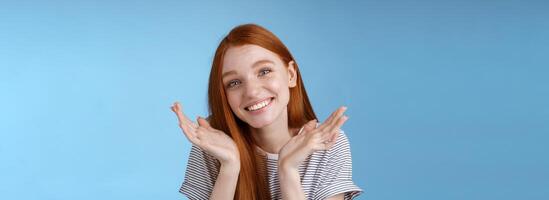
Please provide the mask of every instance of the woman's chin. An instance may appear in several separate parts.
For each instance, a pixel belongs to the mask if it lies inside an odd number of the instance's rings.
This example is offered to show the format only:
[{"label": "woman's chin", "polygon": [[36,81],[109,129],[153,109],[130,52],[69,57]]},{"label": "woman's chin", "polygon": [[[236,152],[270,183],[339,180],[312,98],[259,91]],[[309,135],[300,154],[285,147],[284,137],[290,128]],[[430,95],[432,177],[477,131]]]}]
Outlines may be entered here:
[{"label": "woman's chin", "polygon": [[263,119],[265,120],[259,119],[254,119],[256,120],[252,120],[248,122],[247,122],[250,126],[257,129],[262,128],[272,123],[272,121],[271,120]]}]

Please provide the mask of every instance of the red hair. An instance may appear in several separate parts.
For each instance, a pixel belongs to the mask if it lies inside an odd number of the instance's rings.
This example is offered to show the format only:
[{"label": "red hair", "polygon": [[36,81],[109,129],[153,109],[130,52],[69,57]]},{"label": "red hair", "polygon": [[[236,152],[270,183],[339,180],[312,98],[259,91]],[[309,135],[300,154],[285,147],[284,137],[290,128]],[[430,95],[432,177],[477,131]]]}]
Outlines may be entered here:
[{"label": "red hair", "polygon": [[266,170],[260,168],[259,161],[255,151],[255,143],[251,135],[249,134],[248,125],[237,117],[232,111],[227,100],[226,93],[222,80],[223,59],[225,54],[229,48],[248,44],[257,45],[270,51],[278,55],[286,66],[290,61],[294,61],[297,80],[295,87],[289,88],[290,92],[289,104],[287,105],[288,123],[289,128],[299,128],[307,122],[317,118],[309,101],[297,64],[287,48],[278,37],[268,30],[256,24],[244,24],[235,27],[223,39],[218,46],[213,59],[209,80],[208,93],[208,102],[210,115],[209,119],[211,126],[224,132],[230,136],[236,144],[240,153],[241,168],[237,185],[234,199],[270,199],[270,196],[265,175],[260,173]]}]

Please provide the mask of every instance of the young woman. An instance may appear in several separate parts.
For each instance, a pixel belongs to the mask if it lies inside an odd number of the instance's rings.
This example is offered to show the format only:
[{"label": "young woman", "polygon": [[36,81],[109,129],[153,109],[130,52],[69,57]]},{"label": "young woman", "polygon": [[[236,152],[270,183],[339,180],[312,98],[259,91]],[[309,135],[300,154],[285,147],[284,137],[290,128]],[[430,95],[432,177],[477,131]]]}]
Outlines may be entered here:
[{"label": "young woman", "polygon": [[178,118],[180,127],[189,141],[193,144],[189,158],[184,181],[179,191],[192,199],[352,199],[363,191],[353,183],[351,174],[352,170],[350,148],[347,138],[340,128],[348,118],[344,113],[347,107],[340,107],[322,123],[318,123],[306,93],[296,61],[285,46],[274,34],[262,27],[254,24],[245,24],[236,27],[223,39],[216,50],[209,79],[208,98],[210,116],[206,119],[198,117],[196,123],[183,114],[181,105],[176,101],[171,108]]}]

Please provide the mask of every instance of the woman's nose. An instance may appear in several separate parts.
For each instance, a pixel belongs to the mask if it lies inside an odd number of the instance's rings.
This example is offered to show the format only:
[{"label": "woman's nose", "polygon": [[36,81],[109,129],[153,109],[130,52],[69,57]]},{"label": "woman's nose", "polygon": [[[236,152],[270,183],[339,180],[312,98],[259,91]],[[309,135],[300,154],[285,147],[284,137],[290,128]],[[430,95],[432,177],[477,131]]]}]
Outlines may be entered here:
[{"label": "woman's nose", "polygon": [[259,82],[255,81],[248,81],[248,84],[245,84],[245,93],[247,97],[257,97],[260,92],[261,88],[261,84]]}]

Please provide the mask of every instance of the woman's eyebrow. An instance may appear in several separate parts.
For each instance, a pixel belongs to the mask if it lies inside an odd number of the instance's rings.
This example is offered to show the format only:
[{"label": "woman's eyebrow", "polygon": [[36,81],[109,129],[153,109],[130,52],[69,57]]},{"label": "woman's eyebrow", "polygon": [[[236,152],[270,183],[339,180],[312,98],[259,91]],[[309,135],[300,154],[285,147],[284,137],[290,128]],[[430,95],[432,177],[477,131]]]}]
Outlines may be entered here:
[{"label": "woman's eyebrow", "polygon": [[252,65],[253,67],[254,68],[260,65],[261,64],[265,63],[269,63],[274,64],[274,62],[270,60],[266,59],[263,59],[259,60],[253,63],[255,64]]},{"label": "woman's eyebrow", "polygon": [[[269,63],[274,64],[274,62],[270,60],[266,59],[262,59],[257,61],[252,64],[252,68],[256,68],[257,67],[262,65],[260,64]],[[227,76],[230,75],[237,74],[236,71],[232,70],[227,72],[226,72],[222,74],[222,79]]]},{"label": "woman's eyebrow", "polygon": [[223,73],[222,78],[223,80],[226,76],[235,74],[237,73],[233,70],[228,72]]}]

